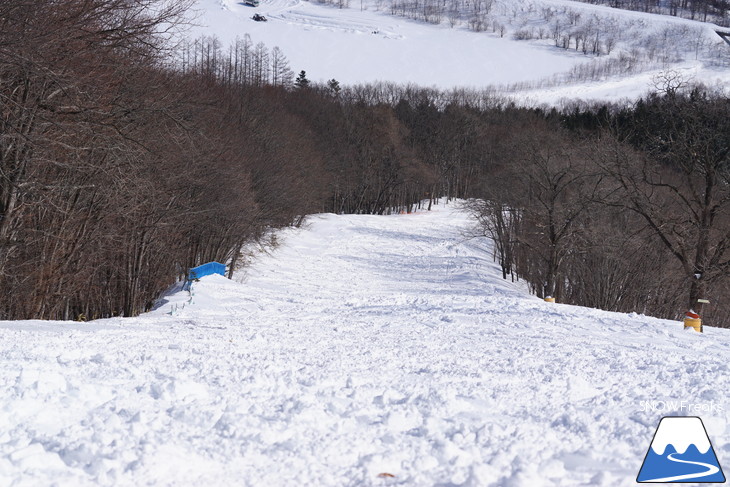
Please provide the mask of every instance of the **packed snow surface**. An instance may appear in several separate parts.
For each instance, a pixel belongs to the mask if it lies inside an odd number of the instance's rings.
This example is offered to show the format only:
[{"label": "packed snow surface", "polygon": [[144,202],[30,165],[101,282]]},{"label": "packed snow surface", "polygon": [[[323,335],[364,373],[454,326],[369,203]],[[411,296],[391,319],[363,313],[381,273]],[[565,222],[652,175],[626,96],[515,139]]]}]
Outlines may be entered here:
[{"label": "packed snow surface", "polygon": [[[334,78],[346,84],[389,81],[447,88],[458,86],[483,87],[490,84],[533,80],[565,71],[577,63],[586,62],[586,57],[558,50],[539,48],[495,35],[471,32],[464,28],[450,28],[446,25],[434,25],[393,16],[381,11],[370,0],[366,0],[362,11],[353,1],[350,8],[341,9],[304,0],[262,0],[259,8],[250,7],[234,0],[200,0],[196,3],[200,28],[195,31],[219,37],[225,47],[248,33],[254,43],[263,42],[270,49],[277,45],[282,49],[295,73],[305,69],[310,80],[322,82]],[[255,22],[250,17],[258,11],[270,20],[265,23]]]},{"label": "packed snow surface", "polygon": [[0,486],[152,485],[157,486],[539,486],[632,485],[662,415],[701,416],[721,464],[730,465],[727,392],[730,388],[730,332],[707,327],[704,334],[683,330],[681,323],[544,302],[526,292],[524,284],[501,280],[487,240],[466,238],[470,221],[452,205],[439,205],[432,212],[386,216],[312,216],[304,227],[279,233],[279,247],[257,256],[232,282],[220,276],[205,277],[188,292],[172,293],[156,310],[140,317],[89,322],[0,322]]},{"label": "packed snow surface", "polygon": [[[657,89],[657,76],[670,71],[679,73],[684,81],[702,82],[710,86],[730,87],[730,47],[714,32],[721,29],[715,25],[668,16],[629,11],[565,0],[490,0],[483,32],[475,32],[469,25],[471,2],[463,2],[453,21],[446,15],[439,22],[429,23],[393,15],[390,0],[341,0],[342,8],[311,0],[261,0],[257,8],[238,0],[196,0],[193,11],[195,27],[187,34],[189,38],[215,35],[220,41],[226,56],[228,47],[248,34],[253,44],[263,43],[268,49],[279,47],[287,58],[294,73],[305,70],[310,80],[323,83],[333,78],[346,85],[384,81],[450,90],[454,88],[492,89],[525,105],[559,104],[568,99],[619,101],[635,99]],[[552,33],[558,24],[573,36],[595,31],[600,38],[602,55],[598,56],[574,48],[566,49],[556,46]],[[632,69],[625,68],[577,81],[564,81],[570,70],[605,65],[620,58],[633,56],[642,53]],[[266,15],[268,22],[257,22],[251,19],[255,13]],[[530,32],[531,40],[515,40],[521,32]],[[395,2],[417,8],[418,2]],[[615,46],[609,50],[607,42],[614,42]]]}]

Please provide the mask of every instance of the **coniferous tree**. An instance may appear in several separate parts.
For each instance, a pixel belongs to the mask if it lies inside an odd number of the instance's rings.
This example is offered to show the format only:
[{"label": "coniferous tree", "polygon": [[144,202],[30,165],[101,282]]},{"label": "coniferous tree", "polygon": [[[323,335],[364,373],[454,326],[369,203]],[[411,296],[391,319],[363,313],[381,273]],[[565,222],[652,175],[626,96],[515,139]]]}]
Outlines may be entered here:
[{"label": "coniferous tree", "polygon": [[310,80],[306,77],[306,73],[303,69],[298,75],[295,81],[295,86],[300,89],[304,88],[308,88],[310,84]]},{"label": "coniferous tree", "polygon": [[332,79],[327,82],[327,86],[330,91],[334,97],[338,97],[340,93],[341,89],[339,82],[335,79]]}]

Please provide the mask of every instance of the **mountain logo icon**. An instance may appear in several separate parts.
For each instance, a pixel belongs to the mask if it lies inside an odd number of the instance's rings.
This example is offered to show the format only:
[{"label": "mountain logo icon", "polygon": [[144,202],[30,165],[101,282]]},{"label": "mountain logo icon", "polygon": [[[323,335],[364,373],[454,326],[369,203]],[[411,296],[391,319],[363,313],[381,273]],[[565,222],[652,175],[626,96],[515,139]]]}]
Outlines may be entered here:
[{"label": "mountain logo icon", "polygon": [[713,483],[724,483],[726,479],[701,419],[697,417],[663,417],[659,423],[636,480],[639,483],[661,483],[684,482]]}]

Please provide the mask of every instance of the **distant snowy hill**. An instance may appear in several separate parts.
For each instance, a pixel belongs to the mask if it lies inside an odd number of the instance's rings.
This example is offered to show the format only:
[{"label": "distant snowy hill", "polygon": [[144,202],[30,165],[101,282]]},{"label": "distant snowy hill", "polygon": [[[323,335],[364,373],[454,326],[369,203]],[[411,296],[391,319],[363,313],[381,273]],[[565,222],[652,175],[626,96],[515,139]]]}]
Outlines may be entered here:
[{"label": "distant snowy hill", "polygon": [[279,233],[280,247],[261,254],[233,282],[218,276],[204,277],[192,290],[170,294],[155,311],[136,318],[103,320],[90,323],[54,322],[0,322],[0,486],[152,485],[157,486],[237,485],[242,486],[605,486],[632,485],[661,416],[669,414],[701,415],[721,464],[730,464],[730,432],[726,391],[730,388],[730,331],[707,327],[704,334],[682,330],[682,323],[548,303],[526,293],[523,285],[502,280],[487,241],[466,239],[470,220],[452,205],[439,205],[431,212],[386,216],[312,215],[303,228]]},{"label": "distant snowy hill", "polygon": [[[425,6],[430,0],[407,2],[403,0],[343,0],[344,8],[303,0],[261,0],[259,7],[251,7],[238,0],[199,0],[196,4],[196,26],[189,35],[215,34],[226,46],[248,33],[254,43],[262,42],[270,49],[278,45],[288,58],[294,71],[305,70],[311,80],[323,82],[333,78],[347,85],[386,81],[449,89],[457,87],[478,88],[493,87],[501,93],[511,94],[523,103],[557,103],[566,98],[619,100],[644,95],[652,86],[652,80],[658,73],[670,69],[680,71],[685,78],[726,87],[730,81],[730,47],[715,32],[716,26],[672,17],[625,11],[564,0],[480,0],[488,9],[477,18],[469,6],[478,2],[432,2],[444,6],[433,22],[420,21],[417,5]],[[270,22],[256,22],[251,19],[254,13],[265,14]]]}]

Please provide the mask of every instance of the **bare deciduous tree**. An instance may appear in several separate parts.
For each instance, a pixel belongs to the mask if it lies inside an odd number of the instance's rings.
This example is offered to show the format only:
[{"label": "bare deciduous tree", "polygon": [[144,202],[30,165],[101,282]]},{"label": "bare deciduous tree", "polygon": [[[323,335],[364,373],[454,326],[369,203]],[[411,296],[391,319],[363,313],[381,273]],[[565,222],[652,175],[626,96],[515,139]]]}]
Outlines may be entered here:
[{"label": "bare deciduous tree", "polygon": [[639,215],[667,248],[682,270],[688,290],[688,306],[700,312],[704,306],[697,300],[707,298],[708,286],[722,278],[730,268],[730,137],[730,104],[727,99],[717,97],[697,89],[688,95],[669,92],[663,96],[655,96],[644,102],[634,114],[629,139],[646,151],[645,155],[637,155],[616,144],[603,154],[604,168],[617,184],[618,199],[615,204],[622,205]]}]

